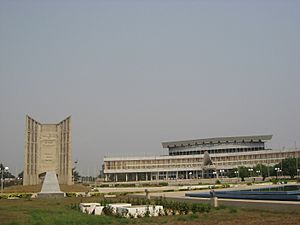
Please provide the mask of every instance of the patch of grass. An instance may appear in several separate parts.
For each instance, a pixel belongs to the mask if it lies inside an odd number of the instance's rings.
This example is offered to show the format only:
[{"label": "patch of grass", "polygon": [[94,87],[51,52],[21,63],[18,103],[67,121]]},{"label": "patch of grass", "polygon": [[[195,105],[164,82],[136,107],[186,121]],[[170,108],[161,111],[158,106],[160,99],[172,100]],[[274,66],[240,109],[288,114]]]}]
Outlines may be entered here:
[{"label": "patch of grass", "polygon": [[68,210],[62,211],[53,212],[48,212],[44,210],[37,210],[35,211],[30,213],[31,217],[29,221],[29,224],[36,224],[51,225],[55,224],[56,225],[63,225],[84,224],[110,224],[114,223],[116,219],[112,217],[108,216],[96,216],[83,214],[76,211],[66,211]]},{"label": "patch of grass", "polygon": [[182,215],[177,217],[177,221],[182,221],[187,222],[185,221],[190,221],[190,219],[186,216]]},{"label": "patch of grass", "polygon": [[237,209],[235,208],[229,208],[229,213],[237,213]]},{"label": "patch of grass", "polygon": [[199,217],[198,215],[193,213],[194,214],[185,215],[181,215],[177,217],[177,221],[192,221],[198,219]]},{"label": "patch of grass", "polygon": [[[243,220],[243,225],[258,224],[266,224],[281,225],[283,221],[288,221],[288,224],[299,224],[300,218],[300,214],[283,212],[280,213],[257,210],[246,210],[229,207],[223,208],[221,205],[218,210],[203,210],[199,212],[199,207],[205,209],[205,205],[196,203],[191,205],[190,210],[195,210],[195,213],[188,212],[186,215],[167,216],[140,218],[135,219],[114,217],[110,216],[99,216],[83,214],[78,209],[79,202],[101,202],[105,200],[99,197],[83,198],[70,198],[60,199],[34,199],[30,201],[24,199],[14,200],[10,200],[0,199],[0,224],[11,225],[67,225],[94,225],[109,224],[113,225],[126,224],[165,224],[170,225],[177,224],[191,224],[195,225],[206,224],[220,224],[221,221],[224,225],[238,224]],[[165,202],[171,207],[176,209],[177,214],[180,210],[185,214],[187,205],[177,202]],[[128,201],[128,197],[115,199],[119,202],[124,201]]]},{"label": "patch of grass", "polygon": [[202,219],[207,220],[209,218],[207,213],[205,213],[202,215]]},{"label": "patch of grass", "polygon": [[22,225],[18,222],[14,221],[10,222],[5,224],[6,225]]},{"label": "patch of grass", "polygon": [[227,207],[223,205],[219,205],[219,206],[213,209],[218,210],[222,210],[227,208]]}]

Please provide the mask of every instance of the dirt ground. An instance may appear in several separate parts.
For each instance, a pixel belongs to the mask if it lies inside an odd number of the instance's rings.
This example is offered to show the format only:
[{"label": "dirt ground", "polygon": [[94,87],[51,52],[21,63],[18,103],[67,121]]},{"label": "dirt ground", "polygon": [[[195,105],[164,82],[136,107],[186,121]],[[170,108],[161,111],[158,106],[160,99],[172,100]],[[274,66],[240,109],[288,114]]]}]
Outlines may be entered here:
[{"label": "dirt ground", "polygon": [[[4,189],[4,193],[36,193],[41,191],[41,185],[27,185],[29,186],[17,185],[19,186],[14,186],[8,187]],[[75,184],[73,185],[60,185],[61,190],[64,192],[84,192],[89,191],[89,188],[85,186],[79,184]]]}]

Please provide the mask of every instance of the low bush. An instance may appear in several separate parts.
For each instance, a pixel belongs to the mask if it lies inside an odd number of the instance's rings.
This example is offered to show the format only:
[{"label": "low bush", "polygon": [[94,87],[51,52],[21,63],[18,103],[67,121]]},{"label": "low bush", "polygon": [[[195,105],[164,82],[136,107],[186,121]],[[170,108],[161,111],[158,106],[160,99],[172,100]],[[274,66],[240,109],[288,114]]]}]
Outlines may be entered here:
[{"label": "low bush", "polygon": [[223,183],[225,184],[222,184],[222,188],[229,188],[231,186],[227,183]]},{"label": "low bush", "polygon": [[280,181],[277,179],[273,178],[270,180],[273,184],[276,184]]},{"label": "low bush", "polygon": [[163,192],[172,192],[176,191],[171,189],[169,190],[163,190]]},{"label": "low bush", "polygon": [[105,215],[109,215],[110,216],[114,215],[114,211],[112,207],[107,205],[103,208],[103,212]]},{"label": "low bush", "polygon": [[115,184],[115,187],[134,187],[137,185],[134,183],[127,183],[129,184],[123,183],[125,184]]},{"label": "low bush", "polygon": [[209,212],[211,209],[210,205],[205,203],[192,203],[173,201],[169,201],[164,198],[160,197],[162,198],[157,198],[153,204],[160,205],[162,205],[167,212],[171,211],[173,215],[177,213],[175,212],[179,212],[181,214],[187,214],[190,212],[196,213],[200,212],[201,213],[205,212]]},{"label": "low bush", "polygon": [[31,198],[32,194],[28,193],[13,193],[9,194],[2,194],[0,195],[0,199],[16,198],[24,198],[26,199]]},{"label": "low bush", "polygon": [[93,197],[98,197],[103,196],[103,194],[99,192],[94,192],[90,193],[90,196]]},{"label": "low bush", "polygon": [[67,192],[66,195],[66,197],[76,197],[76,193],[72,192]]}]

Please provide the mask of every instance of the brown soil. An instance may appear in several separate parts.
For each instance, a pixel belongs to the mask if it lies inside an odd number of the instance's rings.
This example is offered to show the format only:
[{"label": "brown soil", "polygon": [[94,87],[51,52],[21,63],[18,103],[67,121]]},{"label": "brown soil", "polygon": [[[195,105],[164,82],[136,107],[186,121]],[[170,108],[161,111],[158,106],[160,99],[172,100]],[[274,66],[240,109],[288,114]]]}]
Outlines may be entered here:
[{"label": "brown soil", "polygon": [[84,185],[79,184],[76,184],[72,185],[60,185],[61,190],[64,192],[86,192],[90,190],[89,187],[84,186]]},{"label": "brown soil", "polygon": [[[13,186],[5,188],[4,191],[6,193],[36,193],[41,191],[41,185],[28,185],[26,186],[20,185],[16,186]],[[79,184],[75,184],[73,185],[60,185],[61,190],[64,192],[85,192],[89,191],[89,188],[85,186]]]},{"label": "brown soil", "polygon": [[4,192],[7,193],[36,193],[41,191],[41,185],[29,185],[25,186],[21,185],[16,185],[18,186],[11,186],[4,189]]}]

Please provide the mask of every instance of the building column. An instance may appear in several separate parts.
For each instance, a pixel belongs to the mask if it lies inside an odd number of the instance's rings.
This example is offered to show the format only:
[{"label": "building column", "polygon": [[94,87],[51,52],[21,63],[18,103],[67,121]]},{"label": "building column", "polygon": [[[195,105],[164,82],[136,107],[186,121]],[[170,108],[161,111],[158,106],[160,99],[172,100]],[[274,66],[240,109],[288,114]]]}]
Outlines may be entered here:
[{"label": "building column", "polygon": [[136,173],[136,181],[138,181],[138,173]]},{"label": "building column", "polygon": [[148,179],[148,175],[146,171],[146,182]]},{"label": "building column", "polygon": [[176,179],[178,179],[178,171],[176,171]]},{"label": "building column", "polygon": [[115,181],[118,182],[118,176],[119,175],[115,174]]},{"label": "building column", "polygon": [[186,179],[190,178],[189,177],[188,171],[186,171]]},{"label": "building column", "polygon": [[127,183],[128,179],[128,174],[126,172],[125,176],[125,180]]}]

